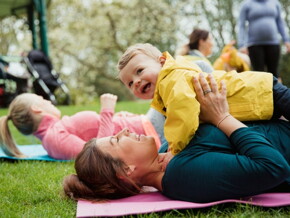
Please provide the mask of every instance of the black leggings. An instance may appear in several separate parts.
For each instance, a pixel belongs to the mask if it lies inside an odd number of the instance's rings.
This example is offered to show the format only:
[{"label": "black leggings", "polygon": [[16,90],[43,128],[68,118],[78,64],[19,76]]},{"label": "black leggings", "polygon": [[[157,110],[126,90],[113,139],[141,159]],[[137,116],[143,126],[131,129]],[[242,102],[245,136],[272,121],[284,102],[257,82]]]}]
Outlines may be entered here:
[{"label": "black leggings", "polygon": [[248,47],[249,55],[251,61],[252,69],[255,71],[264,71],[272,73],[275,77],[279,78],[278,67],[280,56],[280,45],[254,45],[256,46],[252,46]]}]

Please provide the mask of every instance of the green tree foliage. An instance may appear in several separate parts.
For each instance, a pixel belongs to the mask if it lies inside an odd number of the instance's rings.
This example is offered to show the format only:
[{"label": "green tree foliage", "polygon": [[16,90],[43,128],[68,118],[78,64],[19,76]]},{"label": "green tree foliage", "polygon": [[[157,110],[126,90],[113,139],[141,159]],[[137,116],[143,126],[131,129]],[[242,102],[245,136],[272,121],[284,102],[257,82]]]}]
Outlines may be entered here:
[{"label": "green tree foliage", "polygon": [[191,22],[191,26],[202,28],[210,30],[216,42],[218,48],[223,47],[224,44],[228,42],[229,38],[236,39],[236,24],[237,20],[236,19],[238,15],[238,7],[241,1],[241,0],[234,1],[230,0],[190,0],[185,4],[183,6],[183,10],[186,11],[187,18],[190,18]]},{"label": "green tree foliage", "polygon": [[30,33],[29,33],[27,25],[23,25],[26,23],[23,19],[18,19],[15,17],[9,17],[2,19],[0,22],[0,54],[4,55],[9,54],[11,49],[11,45],[15,45],[14,46],[11,50],[16,50],[17,52],[21,51],[18,49],[20,49],[24,50],[29,48],[30,47],[31,39]]},{"label": "green tree foliage", "polygon": [[66,1],[55,1],[50,6],[48,19],[49,27],[49,36],[52,56],[59,69],[72,68],[73,62],[73,71],[68,75],[71,88],[76,89],[92,96],[92,93],[99,95],[105,92],[117,93],[120,99],[129,98],[133,98],[119,81],[115,79],[117,75],[116,65],[119,58],[128,46],[141,42],[148,42],[153,44],[162,50],[170,50],[174,52],[177,38],[175,33],[178,27],[174,14],[176,14],[176,9],[172,9],[170,2],[149,0],[143,1],[139,0],[127,1],[122,0],[116,1],[86,1],[72,0]]},{"label": "green tree foliage", "polygon": [[9,45],[16,41],[16,35],[12,28],[11,28],[13,20],[13,19],[10,18],[9,20],[8,18],[6,19],[1,21],[0,26],[0,36],[1,34],[0,41],[0,54],[7,54],[9,49]]},{"label": "green tree foliage", "polygon": [[[237,19],[239,12],[239,7],[242,0],[159,0],[86,0],[82,1],[76,0],[52,0],[47,11],[47,18],[51,58],[56,70],[62,73],[62,78],[70,88],[75,103],[97,99],[100,94],[107,92],[118,94],[120,100],[134,98],[116,78],[117,74],[116,65],[119,58],[126,48],[132,44],[148,42],[153,44],[163,51],[167,50],[174,54],[177,48],[188,42],[188,36],[194,27],[198,27],[210,30],[215,40],[216,47],[215,54],[211,59],[214,60],[224,45],[232,39],[237,39]],[[9,54],[9,45],[13,45],[25,50],[30,47],[31,37],[27,35],[27,28],[24,17],[21,25],[16,25],[16,18],[5,18],[0,23],[0,53]],[[288,30],[290,30],[290,7],[289,0],[280,0],[283,10],[282,15],[285,19]],[[281,73],[284,82],[290,76],[284,69],[290,69],[290,63],[281,58]],[[19,34],[25,38],[19,39]]]}]

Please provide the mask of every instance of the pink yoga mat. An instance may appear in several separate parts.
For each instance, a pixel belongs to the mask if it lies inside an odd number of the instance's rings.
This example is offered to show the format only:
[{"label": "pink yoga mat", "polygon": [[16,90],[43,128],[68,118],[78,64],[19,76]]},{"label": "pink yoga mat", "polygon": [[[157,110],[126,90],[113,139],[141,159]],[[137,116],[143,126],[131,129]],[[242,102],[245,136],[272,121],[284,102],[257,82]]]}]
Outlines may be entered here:
[{"label": "pink yoga mat", "polygon": [[164,211],[168,210],[177,209],[202,208],[208,207],[219,204],[228,203],[244,203],[258,206],[267,207],[271,207],[290,206],[290,193],[270,193],[257,195],[250,197],[244,198],[240,200],[235,199],[231,199],[206,203],[196,203],[174,200],[169,199],[158,192],[147,193],[141,194],[131,197],[116,200],[112,200],[104,203],[93,203],[89,201],[78,201],[77,210],[77,217],[109,216],[119,216],[136,214],[140,214]]}]

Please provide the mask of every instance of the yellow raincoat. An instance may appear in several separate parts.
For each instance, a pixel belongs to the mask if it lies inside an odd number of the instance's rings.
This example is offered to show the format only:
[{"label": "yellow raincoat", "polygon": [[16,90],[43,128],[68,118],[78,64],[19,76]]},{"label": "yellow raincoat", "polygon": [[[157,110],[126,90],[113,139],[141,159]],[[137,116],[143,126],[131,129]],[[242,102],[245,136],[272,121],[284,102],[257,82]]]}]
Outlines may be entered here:
[{"label": "yellow raincoat", "polygon": [[233,45],[229,44],[230,45],[226,45],[223,49],[220,57],[214,62],[213,67],[216,70],[227,70],[227,66],[228,64],[230,68],[234,69],[238,72],[241,72],[250,70],[250,67],[246,61],[239,55],[237,50]]},{"label": "yellow raincoat", "polygon": [[[196,65],[188,61],[180,56],[176,61],[171,57],[169,53],[165,52],[162,54],[166,57],[166,61],[159,74],[154,95],[151,106],[166,116],[164,129],[164,133],[172,153],[176,154],[183,150],[195,133],[199,125],[199,120],[200,106],[195,94],[192,82],[192,78],[202,72]],[[233,116],[241,121],[258,120],[267,120],[271,118],[273,113],[273,95],[272,91],[273,85],[273,77],[271,73],[257,72],[249,71],[241,73],[234,71],[227,72],[223,71],[214,71],[212,74],[218,83],[224,79],[227,87],[227,97],[230,109],[230,112]]]}]

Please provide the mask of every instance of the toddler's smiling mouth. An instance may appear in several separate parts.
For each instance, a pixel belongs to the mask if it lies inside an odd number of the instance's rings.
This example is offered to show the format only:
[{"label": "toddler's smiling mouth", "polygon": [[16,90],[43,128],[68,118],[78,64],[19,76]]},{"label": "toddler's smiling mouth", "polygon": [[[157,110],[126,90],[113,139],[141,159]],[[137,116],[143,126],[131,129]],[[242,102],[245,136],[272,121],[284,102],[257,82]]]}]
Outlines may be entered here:
[{"label": "toddler's smiling mouth", "polygon": [[141,91],[142,93],[146,93],[150,88],[151,87],[151,83],[146,83],[148,84],[144,85]]}]

